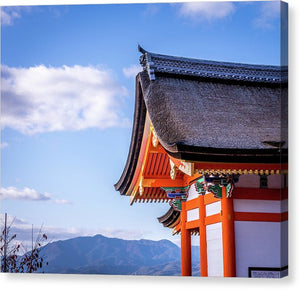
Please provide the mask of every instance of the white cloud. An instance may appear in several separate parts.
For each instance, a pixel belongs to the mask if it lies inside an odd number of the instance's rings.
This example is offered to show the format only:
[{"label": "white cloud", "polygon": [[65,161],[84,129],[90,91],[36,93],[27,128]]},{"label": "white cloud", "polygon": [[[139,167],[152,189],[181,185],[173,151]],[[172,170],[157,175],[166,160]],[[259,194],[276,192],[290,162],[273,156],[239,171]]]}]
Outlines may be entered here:
[{"label": "white cloud", "polygon": [[42,194],[33,189],[26,187],[23,189],[18,189],[14,187],[8,187],[6,188],[1,188],[0,197],[3,199],[7,199],[26,200],[33,200],[38,201],[45,200],[49,200],[50,198],[49,194],[47,193]]},{"label": "white cloud", "polygon": [[229,2],[190,2],[188,3],[183,3],[180,8],[180,15],[186,17],[190,18],[195,21],[211,20],[220,19],[224,18],[230,15],[235,11],[235,7],[233,3]]},{"label": "white cloud", "polygon": [[91,66],[82,66],[76,65],[72,67],[67,66],[57,67],[48,67],[41,65],[36,67],[20,68],[2,66],[2,106],[1,110],[2,116],[2,128],[9,127],[28,135],[45,132],[49,132],[67,130],[80,130],[94,127],[102,129],[115,126],[127,126],[129,122],[126,118],[122,118],[121,108],[124,103],[124,96],[128,95],[126,88],[121,86],[113,77],[110,71]]},{"label": "white cloud", "polygon": [[267,29],[272,28],[274,24],[274,20],[279,18],[280,16],[280,9],[281,5],[280,1],[272,1],[268,2],[265,2],[261,4],[260,12],[258,17],[254,19],[253,24],[258,28],[262,28]]},{"label": "white cloud", "polygon": [[[16,218],[8,214],[7,219],[7,226],[11,225],[11,229],[10,231],[11,235],[16,234],[17,236],[15,242],[20,242],[26,247],[31,246],[32,236],[32,228],[33,226],[34,239],[38,234],[42,226],[42,233],[46,234],[49,242],[60,240],[64,240],[76,237],[83,236],[93,236],[99,234],[103,235],[107,237],[115,238],[119,238],[128,240],[145,238],[148,232],[140,230],[127,230],[123,229],[103,228],[100,227],[96,228],[84,228],[68,227],[68,228],[45,225],[33,225],[24,219]],[[0,222],[1,228],[3,228],[4,222],[4,214],[0,214]]]},{"label": "white cloud", "polygon": [[0,198],[4,199],[21,200],[42,201],[50,201],[57,204],[64,204],[71,203],[64,199],[54,199],[52,194],[47,193],[40,193],[34,189],[33,189],[26,187],[22,189],[19,189],[15,187],[12,186],[5,188],[1,187]]},{"label": "white cloud", "polygon": [[14,20],[14,19],[22,17],[20,15],[19,9],[18,8],[8,7],[1,7],[1,25],[12,25]]},{"label": "white cloud", "polygon": [[[23,219],[14,217],[10,215],[7,215],[7,226],[9,226],[13,225],[19,227],[24,227],[25,225],[25,227],[29,224]],[[5,216],[4,214],[0,214],[0,222],[1,228],[4,224],[4,216]]]},{"label": "white cloud", "polygon": [[6,26],[8,26],[13,25],[15,20],[22,17],[22,15],[25,11],[27,13],[31,11],[32,9],[32,7],[26,6],[7,6],[5,7],[1,7],[1,25]]},{"label": "white cloud", "polygon": [[128,78],[136,77],[137,74],[142,71],[142,70],[141,66],[137,65],[131,65],[131,66],[127,68],[123,68],[123,74]]},{"label": "white cloud", "polygon": [[57,204],[69,204],[71,203],[67,200],[63,199],[54,199],[53,202]]},{"label": "white cloud", "polygon": [[7,147],[8,147],[8,143],[7,142],[3,142],[2,144],[1,142],[1,149],[3,149]]}]

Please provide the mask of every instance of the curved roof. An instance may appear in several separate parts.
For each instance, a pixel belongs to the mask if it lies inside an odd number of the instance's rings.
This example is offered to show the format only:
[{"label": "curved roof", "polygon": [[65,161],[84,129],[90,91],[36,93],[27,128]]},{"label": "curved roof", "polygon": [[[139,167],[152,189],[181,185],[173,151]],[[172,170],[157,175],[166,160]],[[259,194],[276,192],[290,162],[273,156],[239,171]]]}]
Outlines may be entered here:
[{"label": "curved roof", "polygon": [[190,161],[245,163],[274,163],[287,162],[288,124],[287,112],[288,104],[287,77],[287,67],[282,67],[224,63],[166,56],[151,53],[139,48],[142,53],[140,60],[143,70],[136,78],[136,99],[134,123],[129,155],[123,174],[115,187],[121,194],[125,193],[132,179],[138,158],[145,120],[146,110],[154,129],[162,146],[170,156],[180,159]]},{"label": "curved roof", "polygon": [[215,79],[229,81],[239,81],[254,83],[278,84],[280,83],[287,82],[288,78],[288,73],[287,66],[278,66],[256,65],[236,63],[222,62],[188,58],[163,55],[149,52],[145,50],[140,46],[137,47],[142,54],[140,58],[140,62],[144,70],[148,72],[150,80],[156,80],[156,75],[165,74],[169,74],[183,76],[195,77],[209,79]]},{"label": "curved roof", "polygon": [[197,80],[182,79],[167,77],[157,77],[154,81],[148,82],[146,74],[141,74],[142,86],[147,93],[143,95],[149,116],[161,144],[169,154],[176,158],[194,161],[271,162],[276,162],[275,156],[280,157],[279,147],[283,149],[287,148],[287,112],[282,110],[287,107],[287,97],[284,101],[283,96],[287,94],[287,88],[262,86],[263,85],[251,86],[247,85]]},{"label": "curved roof", "polygon": [[142,141],[143,134],[146,116],[146,109],[144,101],[142,95],[141,87],[140,86],[139,75],[137,75],[136,80],[136,92],[135,103],[134,120],[130,147],[128,156],[125,167],[121,176],[118,182],[114,185],[116,190],[123,194],[127,191],[129,187],[137,165],[139,153]]},{"label": "curved roof", "polygon": [[157,218],[159,222],[163,224],[164,227],[173,227],[177,224],[179,223],[180,217],[180,211],[176,211],[173,207],[169,207],[171,208],[162,216],[158,218]]}]

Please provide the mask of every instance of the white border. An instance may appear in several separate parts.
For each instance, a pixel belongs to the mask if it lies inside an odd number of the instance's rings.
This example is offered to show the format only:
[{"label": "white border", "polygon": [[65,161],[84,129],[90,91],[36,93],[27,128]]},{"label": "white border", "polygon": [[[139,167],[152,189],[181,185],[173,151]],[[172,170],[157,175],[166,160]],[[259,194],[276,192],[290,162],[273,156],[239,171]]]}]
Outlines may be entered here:
[{"label": "white border", "polygon": [[[300,283],[300,275],[296,272],[299,268],[300,257],[299,252],[296,248],[299,244],[299,231],[295,229],[299,219],[299,195],[296,191],[296,183],[297,179],[296,175],[300,172],[299,166],[300,162],[299,153],[297,153],[296,148],[300,148],[299,135],[296,131],[299,131],[300,117],[299,111],[300,93],[299,70],[300,66],[299,57],[300,48],[299,43],[300,15],[300,0],[288,0],[289,6],[289,100],[289,154],[290,158],[289,163],[289,222],[290,226],[289,231],[289,241],[290,253],[292,253],[289,258],[289,277],[281,279],[257,279],[239,278],[229,279],[217,278],[151,277],[112,276],[82,275],[42,275],[36,274],[16,275],[7,275],[0,273],[0,281],[1,289],[55,289],[108,289],[164,289],[181,290],[190,287],[220,287],[221,289],[240,290],[243,286],[243,290],[256,288],[257,289],[297,289]],[[55,0],[51,1],[29,0],[0,0],[0,5],[8,5],[77,4],[100,3],[116,3],[153,2],[155,1],[95,1]],[[163,1],[157,0],[154,2],[188,2],[186,1]]]}]

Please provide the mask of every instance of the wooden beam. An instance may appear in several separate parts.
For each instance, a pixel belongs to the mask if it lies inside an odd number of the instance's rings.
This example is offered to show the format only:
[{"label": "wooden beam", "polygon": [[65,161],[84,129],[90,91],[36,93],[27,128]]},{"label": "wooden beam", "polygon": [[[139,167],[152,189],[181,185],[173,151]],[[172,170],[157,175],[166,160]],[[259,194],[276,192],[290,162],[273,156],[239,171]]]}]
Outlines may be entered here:
[{"label": "wooden beam", "polygon": [[216,223],[221,222],[221,214],[219,213],[216,214],[208,216],[205,217],[205,225],[213,224]]},{"label": "wooden beam", "polygon": [[182,203],[181,220],[181,275],[184,276],[190,276],[192,275],[191,258],[191,238],[190,231],[186,228],[187,214],[185,207],[185,202]]},{"label": "wooden beam", "polygon": [[187,221],[186,224],[186,229],[195,229],[197,228],[198,230],[199,226],[199,220],[194,220],[192,221]]},{"label": "wooden beam", "polygon": [[202,195],[198,197],[199,207],[199,229],[200,249],[200,276],[203,277],[207,277],[208,275],[207,262],[207,244],[206,229],[205,220],[206,212],[206,208],[204,204],[204,196]]},{"label": "wooden beam", "polygon": [[210,204],[216,202],[221,200],[219,198],[215,198],[213,194],[211,193],[207,193],[209,194],[205,194],[204,197],[204,203],[205,205]]},{"label": "wooden beam", "polygon": [[196,173],[195,174],[191,176],[185,175],[183,176],[184,184],[187,185],[194,183],[196,180],[202,176],[202,174]]},{"label": "wooden beam", "polygon": [[233,198],[236,199],[246,199],[267,200],[281,200],[288,199],[288,189],[286,188],[279,189],[263,188],[249,188],[235,187],[233,193]]},{"label": "wooden beam", "polygon": [[186,210],[191,210],[199,207],[199,203],[198,198],[193,198],[195,199],[187,200],[186,203]]},{"label": "wooden beam", "polygon": [[288,212],[279,213],[275,213],[247,212],[235,212],[234,215],[234,220],[237,221],[253,221],[260,222],[280,222],[288,220]]},{"label": "wooden beam", "polygon": [[221,212],[222,210],[222,231],[223,253],[223,269],[224,277],[236,277],[236,269],[235,246],[234,220],[233,199],[226,197],[226,188],[222,186]]},{"label": "wooden beam", "polygon": [[167,154],[164,148],[159,144],[158,143],[157,147],[154,147],[152,144],[152,142],[149,149],[149,153],[165,153]]},{"label": "wooden beam", "polygon": [[145,187],[183,187],[183,180],[181,179],[172,180],[170,179],[158,179],[144,178],[142,181],[142,186]]}]

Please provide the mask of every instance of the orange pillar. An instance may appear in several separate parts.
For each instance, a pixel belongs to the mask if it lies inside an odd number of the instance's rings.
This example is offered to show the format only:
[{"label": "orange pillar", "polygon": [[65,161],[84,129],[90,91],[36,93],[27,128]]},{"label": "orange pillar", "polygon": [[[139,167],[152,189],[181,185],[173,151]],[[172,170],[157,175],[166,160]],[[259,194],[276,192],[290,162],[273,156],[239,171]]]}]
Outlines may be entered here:
[{"label": "orange pillar", "polygon": [[184,276],[190,276],[192,275],[191,266],[191,237],[190,232],[186,227],[187,216],[186,207],[186,203],[182,201],[181,221],[181,275]]},{"label": "orange pillar", "polygon": [[223,251],[223,269],[224,277],[236,277],[236,270],[235,249],[235,245],[234,222],[233,199],[226,197],[226,188],[222,186],[222,197],[221,201],[222,219],[222,229]]},{"label": "orange pillar", "polygon": [[205,218],[206,214],[206,210],[204,202],[204,195],[202,195],[198,197],[199,203],[199,228],[200,248],[200,277],[204,277],[208,276],[207,267],[207,248],[206,233]]}]

